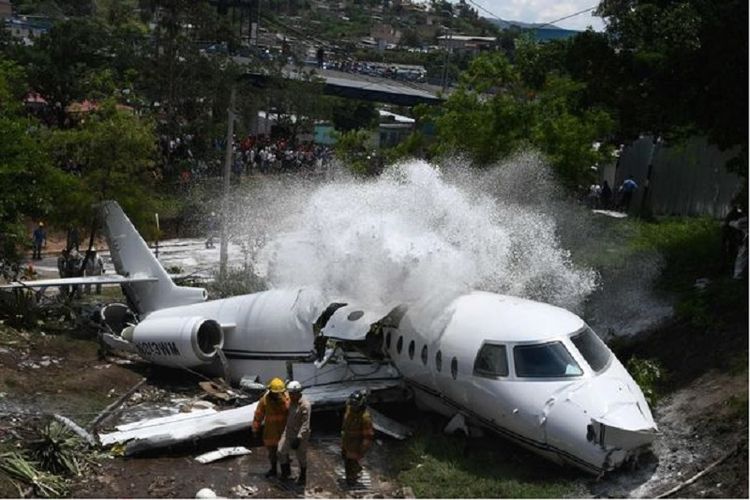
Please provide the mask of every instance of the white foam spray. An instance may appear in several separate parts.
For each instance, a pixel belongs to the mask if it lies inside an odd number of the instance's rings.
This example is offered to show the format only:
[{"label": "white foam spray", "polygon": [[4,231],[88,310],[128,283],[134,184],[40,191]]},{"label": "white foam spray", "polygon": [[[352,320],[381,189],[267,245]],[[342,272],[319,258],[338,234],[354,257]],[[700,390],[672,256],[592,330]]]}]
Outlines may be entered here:
[{"label": "white foam spray", "polygon": [[[319,185],[296,181],[252,194],[256,213],[241,220],[257,244],[256,267],[273,287],[308,285],[318,287],[332,298],[342,298],[376,310],[384,311],[397,304],[431,303],[442,304],[459,294],[474,289],[519,296],[547,302],[578,311],[597,284],[596,271],[573,264],[569,253],[560,243],[554,215],[546,212],[553,197],[548,184],[534,181],[544,169],[538,159],[531,157],[532,169],[519,169],[514,177],[508,178],[506,165],[481,176],[454,163],[445,176],[438,167],[422,161],[410,161],[390,168],[378,178],[366,181],[344,177]],[[498,190],[512,190],[515,196],[496,196]]]}]

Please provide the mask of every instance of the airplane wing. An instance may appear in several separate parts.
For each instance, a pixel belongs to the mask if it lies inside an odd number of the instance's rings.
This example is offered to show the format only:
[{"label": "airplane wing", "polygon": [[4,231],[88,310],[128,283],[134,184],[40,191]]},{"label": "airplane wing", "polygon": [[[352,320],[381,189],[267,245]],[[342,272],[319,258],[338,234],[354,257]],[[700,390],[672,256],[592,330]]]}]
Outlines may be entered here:
[{"label": "airplane wing", "polygon": [[108,275],[80,277],[25,281],[16,281],[6,284],[0,285],[0,289],[37,288],[44,288],[52,286],[56,286],[87,285],[118,285],[126,283],[133,283],[156,282],[158,278],[150,276],[141,276],[127,277],[115,274]]},{"label": "airplane wing", "polygon": [[[249,405],[221,411],[207,409],[156,418],[118,426],[114,432],[99,434],[99,441],[103,447],[117,444],[124,444],[124,455],[132,455],[142,451],[165,447],[188,441],[221,435],[242,430],[249,431],[257,404],[256,402]],[[314,407],[342,405],[353,391],[365,389],[375,391],[398,387],[401,380],[393,379],[380,381],[370,380],[350,381],[323,386],[313,386],[305,389],[304,394],[310,401]],[[398,439],[404,439],[411,434],[411,430],[371,408],[367,408],[373,419],[374,428],[378,431]]]}]

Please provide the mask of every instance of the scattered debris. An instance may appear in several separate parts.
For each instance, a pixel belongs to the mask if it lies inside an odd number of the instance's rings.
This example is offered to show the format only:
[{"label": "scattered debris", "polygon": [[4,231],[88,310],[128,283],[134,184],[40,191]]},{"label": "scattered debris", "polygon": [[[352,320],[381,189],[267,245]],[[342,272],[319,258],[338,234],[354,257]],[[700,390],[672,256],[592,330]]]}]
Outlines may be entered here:
[{"label": "scattered debris", "polygon": [[397,439],[403,440],[412,435],[412,429],[386,416],[370,407],[367,408],[372,418],[373,426],[377,431]]},{"label": "scattered debris", "polygon": [[692,477],[666,492],[654,498],[660,499],[668,497],[676,493],[685,487],[693,483],[730,457],[739,451],[739,446],[738,446],[693,476]]},{"label": "scattered debris", "polygon": [[95,446],[96,442],[93,436],[88,432],[84,429],[68,418],[61,415],[56,414],[52,416],[59,422],[69,429],[74,433],[80,437],[90,446]]},{"label": "scattered debris", "polygon": [[209,401],[201,400],[194,400],[179,406],[179,413],[188,413],[200,410],[215,409],[215,405]]},{"label": "scattered debris", "polygon": [[465,421],[465,417],[461,413],[457,413],[447,424],[444,429],[444,433],[448,434],[452,434],[459,430],[463,431],[467,437],[469,434],[469,430],[467,425]]},{"label": "scattered debris", "polygon": [[211,381],[203,381],[198,383],[202,390],[206,392],[209,397],[225,402],[231,401],[237,398],[236,392],[232,390],[223,382]]},{"label": "scattered debris", "polygon": [[259,396],[263,394],[266,390],[266,386],[260,381],[260,377],[257,375],[246,375],[241,378],[239,385],[240,389],[247,393],[251,395]]},{"label": "scattered debris", "polygon": [[89,428],[93,430],[116,409],[128,399],[141,387],[145,384],[147,380],[146,378],[142,378],[139,382],[134,385],[119,398],[114,402],[106,407],[103,411],[98,414],[93,421],[89,424]]},{"label": "scattered debris", "polygon": [[208,488],[202,488],[196,493],[195,498],[198,499],[202,499],[217,498],[216,494],[212,489]]},{"label": "scattered debris", "polygon": [[250,454],[251,450],[241,446],[237,447],[222,447],[210,452],[205,453],[196,457],[195,460],[203,464],[210,463],[231,456],[238,456]]},{"label": "scattered debris", "polygon": [[254,486],[250,485],[241,485],[237,485],[230,489],[230,493],[232,497],[239,498],[246,498],[254,496],[258,493],[258,488]]}]

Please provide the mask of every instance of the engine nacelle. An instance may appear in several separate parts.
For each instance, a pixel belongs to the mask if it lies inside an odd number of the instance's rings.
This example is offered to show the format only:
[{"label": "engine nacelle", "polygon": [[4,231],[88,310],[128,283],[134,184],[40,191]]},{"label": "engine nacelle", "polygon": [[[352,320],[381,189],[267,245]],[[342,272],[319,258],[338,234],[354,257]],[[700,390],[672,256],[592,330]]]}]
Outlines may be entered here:
[{"label": "engine nacelle", "polygon": [[187,367],[203,365],[212,361],[216,356],[218,351],[223,345],[224,337],[220,324],[214,320],[201,317],[171,317],[163,318],[147,319],[137,325],[126,328],[122,333],[122,337],[133,344],[140,355],[145,359],[160,365]]}]

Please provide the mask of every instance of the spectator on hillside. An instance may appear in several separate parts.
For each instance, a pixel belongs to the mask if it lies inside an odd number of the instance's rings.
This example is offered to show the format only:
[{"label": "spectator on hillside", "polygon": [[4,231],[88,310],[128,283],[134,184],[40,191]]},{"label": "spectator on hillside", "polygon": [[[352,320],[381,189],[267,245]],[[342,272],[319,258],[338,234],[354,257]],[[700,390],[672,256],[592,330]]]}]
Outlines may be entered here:
[{"label": "spectator on hillside", "polygon": [[32,259],[41,260],[42,248],[46,246],[47,240],[46,236],[46,232],[44,228],[44,223],[40,221],[37,227],[32,234]]}]

